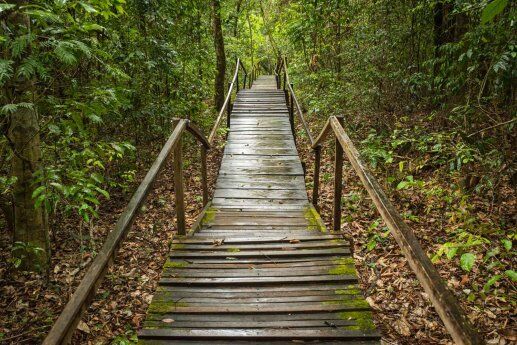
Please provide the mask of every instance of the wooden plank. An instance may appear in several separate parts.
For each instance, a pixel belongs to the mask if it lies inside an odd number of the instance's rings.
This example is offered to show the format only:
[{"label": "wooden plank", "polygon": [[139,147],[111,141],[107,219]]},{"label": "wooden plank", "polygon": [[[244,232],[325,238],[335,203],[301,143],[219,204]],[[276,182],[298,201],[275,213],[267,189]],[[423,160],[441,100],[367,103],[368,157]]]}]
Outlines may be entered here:
[{"label": "wooden plank", "polygon": [[292,217],[272,216],[268,218],[261,216],[253,216],[253,212],[252,214],[245,214],[238,216],[232,216],[216,214],[215,220],[203,223],[206,225],[237,225],[241,226],[248,225],[287,225],[291,226],[295,225],[300,226],[304,226],[309,225],[308,221],[304,216]]},{"label": "wooden plank", "polygon": [[[248,298],[285,298],[312,297],[316,296],[330,298],[330,299],[338,293],[343,294],[354,295],[358,297],[362,294],[356,285],[344,285],[339,289],[300,290],[290,291],[266,291],[263,289],[256,289],[256,291],[247,292],[229,291],[215,291],[216,289],[213,290],[209,287],[201,291],[196,291],[186,286],[183,290],[177,290],[181,287],[167,286],[160,286],[156,292],[155,296],[159,299],[171,298],[174,300],[178,300],[181,298],[198,298],[196,297],[218,299],[225,303],[230,302],[235,299]],[[347,288],[349,286],[355,286],[355,289]]]},{"label": "wooden plank", "polygon": [[276,155],[293,156],[297,155],[295,148],[249,148],[241,147],[243,148],[230,147],[226,147],[224,151],[226,155],[227,154],[242,155],[254,155],[254,156],[258,155],[265,156],[272,155]]},{"label": "wooden plank", "polygon": [[183,293],[197,292],[200,293],[221,293],[223,297],[226,294],[250,294],[254,293],[277,294],[277,296],[284,296],[281,294],[302,293],[312,293],[316,291],[323,291],[328,290],[334,292],[339,289],[359,289],[357,282],[341,282],[330,284],[331,283],[322,285],[317,282],[306,282],[302,284],[276,285],[248,286],[205,286],[176,286],[158,285],[158,291],[165,291]]},{"label": "wooden plank", "polygon": [[[172,345],[176,344],[189,345],[229,345],[227,344],[236,345],[270,344],[273,345],[293,345],[293,341],[289,340],[275,340],[271,339],[259,340],[255,339],[250,341],[240,340],[231,340],[231,344],[226,340],[214,340],[210,339],[200,340],[194,340],[182,339],[178,340],[170,339],[163,340],[157,339],[148,339],[144,338],[140,340],[138,344],[147,345]],[[379,340],[347,340],[347,345],[379,345]],[[344,343],[340,340],[338,341],[326,340],[318,340],[318,344],[331,345],[341,345]]]},{"label": "wooden plank", "polygon": [[[326,296],[332,298],[337,294],[344,294],[353,295],[358,298],[362,295],[357,285],[353,284],[339,284],[336,289],[324,288],[316,290],[303,290],[277,291],[270,289],[270,286],[260,286],[250,291],[238,291],[240,286],[214,287],[207,286],[201,287],[175,286],[159,285],[156,294],[160,298],[167,298],[164,296],[169,296],[174,300],[184,297],[193,298],[197,297],[218,299],[230,301],[236,298],[285,298],[294,297],[317,296]],[[356,288],[348,288],[353,286]]]},{"label": "wooden plank", "polygon": [[296,168],[288,167],[234,167],[222,166],[220,172],[221,176],[230,175],[284,175],[304,176],[301,166]]},{"label": "wooden plank", "polygon": [[272,199],[265,199],[249,198],[245,199],[239,198],[219,198],[217,197],[213,199],[213,205],[217,206],[220,204],[230,206],[254,206],[252,207],[260,206],[269,207],[273,206],[274,207],[279,206],[288,208],[288,206],[303,206],[308,205],[307,197],[303,200],[300,199],[296,200],[282,199],[284,200]]},{"label": "wooden plank", "polygon": [[365,300],[359,307],[354,303],[347,304],[345,303],[334,303],[330,302],[326,304],[321,302],[311,303],[288,303],[266,304],[244,304],[191,306],[172,301],[169,305],[160,305],[158,310],[153,310],[151,304],[150,312],[163,313],[210,313],[214,314],[233,313],[237,314],[262,313],[302,313],[352,311],[368,311],[369,307]]},{"label": "wooden plank", "polygon": [[350,255],[350,250],[347,248],[341,248],[337,249],[312,249],[289,251],[276,250],[260,251],[227,252],[210,251],[208,250],[205,251],[185,252],[177,250],[171,252],[171,258],[236,258],[246,258],[263,257],[267,258],[296,257],[319,256]]},{"label": "wooden plank", "polygon": [[[224,244],[234,244],[238,245],[249,244],[276,243],[298,243],[296,242],[291,242],[294,240],[300,243],[307,243],[320,242],[328,240],[339,240],[347,243],[349,242],[343,241],[341,236],[331,235],[318,235],[316,236],[310,236],[288,237],[269,237],[259,238],[237,237],[229,238],[224,240]],[[209,238],[205,238],[197,233],[197,236],[178,239],[173,240],[173,243],[196,244],[213,244],[213,239]]]},{"label": "wooden plank", "polygon": [[340,270],[345,269],[348,271],[354,271],[355,269],[354,264],[350,265],[345,265],[319,266],[303,268],[299,267],[294,271],[291,267],[283,268],[258,268],[236,269],[229,270],[227,269],[205,269],[201,270],[192,268],[187,269],[165,268],[162,274],[162,278],[178,277],[199,278],[238,278],[261,277],[287,277],[310,276],[326,276],[335,272],[340,272]]},{"label": "wooden plank", "polygon": [[323,242],[285,243],[250,244],[242,245],[244,244],[224,244],[220,245],[208,244],[190,244],[180,243],[177,245],[181,246],[182,250],[204,250],[225,251],[240,250],[238,251],[251,250],[285,250],[289,251],[307,249],[319,249],[349,247],[348,243],[338,241],[334,242],[328,241]]},{"label": "wooden plank", "polygon": [[297,190],[261,190],[253,189],[249,190],[241,189],[227,189],[219,188],[215,191],[214,198],[225,198],[248,199],[270,199],[293,200],[307,200],[307,196],[306,192]]},{"label": "wooden plank", "polygon": [[[291,328],[323,327],[329,327],[324,321],[330,322],[327,320],[313,320],[279,321],[269,321],[259,322],[254,320],[250,321],[225,322],[215,321],[177,321],[169,323],[165,323],[160,320],[155,321],[146,321],[143,328],[227,328],[225,329],[234,328],[270,328],[274,329]],[[356,325],[356,322],[349,320],[333,320],[331,323],[336,326],[352,326]]]},{"label": "wooden plank", "polygon": [[248,340],[261,339],[305,339],[309,340],[330,339],[348,339],[352,340],[363,339],[378,339],[379,333],[372,331],[360,331],[336,329],[329,327],[323,329],[289,329],[284,330],[268,329],[208,329],[144,329],[139,333],[139,337],[146,338],[153,338],[162,339],[194,337],[198,338],[219,339],[223,338],[230,339],[244,339]]}]

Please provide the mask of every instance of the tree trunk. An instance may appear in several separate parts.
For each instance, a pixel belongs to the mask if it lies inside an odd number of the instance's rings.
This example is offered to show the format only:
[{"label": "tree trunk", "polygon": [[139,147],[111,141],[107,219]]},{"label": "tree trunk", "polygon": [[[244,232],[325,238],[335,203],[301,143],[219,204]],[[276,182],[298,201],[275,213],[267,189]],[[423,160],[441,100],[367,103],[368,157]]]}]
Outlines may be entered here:
[{"label": "tree trunk", "polygon": [[220,6],[220,0],[212,0],[213,17],[212,20],[213,31],[214,41],[216,56],[216,64],[217,70],[215,80],[215,99],[214,99],[217,110],[221,109],[224,103],[224,97],[225,99],[224,91],[225,81],[226,65],[226,61],[223,36],[221,23]]},{"label": "tree trunk", "polygon": [[236,12],[233,17],[234,22],[233,25],[233,35],[236,39],[238,36],[238,22],[241,10],[242,0],[237,0],[236,11]]},{"label": "tree trunk", "polygon": [[32,194],[36,187],[33,182],[33,175],[39,167],[41,155],[38,120],[36,112],[31,109],[21,108],[10,115],[10,126],[8,134],[14,153],[12,160],[12,173],[17,179],[13,189],[14,219],[14,242],[21,242],[22,246],[17,246],[13,255],[21,260],[21,268],[47,273],[49,268],[50,252],[50,245],[45,212],[42,207],[35,208],[35,201]]}]

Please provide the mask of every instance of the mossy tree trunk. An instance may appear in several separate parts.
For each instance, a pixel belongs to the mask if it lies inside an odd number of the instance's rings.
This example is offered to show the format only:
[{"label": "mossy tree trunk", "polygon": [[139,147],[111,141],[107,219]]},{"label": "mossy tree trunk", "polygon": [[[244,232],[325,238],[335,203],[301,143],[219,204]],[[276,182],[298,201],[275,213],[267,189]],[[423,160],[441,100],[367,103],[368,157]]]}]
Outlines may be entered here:
[{"label": "mossy tree trunk", "polygon": [[50,256],[50,245],[45,212],[42,207],[35,207],[35,201],[32,196],[33,192],[37,187],[34,183],[34,173],[39,169],[41,154],[38,120],[36,110],[21,108],[10,115],[10,125],[8,134],[14,153],[12,160],[12,175],[18,178],[13,188],[14,222],[14,232],[13,237],[14,241],[23,243],[15,246],[14,256],[21,260],[21,268],[26,270],[39,271],[44,273],[48,272]]}]

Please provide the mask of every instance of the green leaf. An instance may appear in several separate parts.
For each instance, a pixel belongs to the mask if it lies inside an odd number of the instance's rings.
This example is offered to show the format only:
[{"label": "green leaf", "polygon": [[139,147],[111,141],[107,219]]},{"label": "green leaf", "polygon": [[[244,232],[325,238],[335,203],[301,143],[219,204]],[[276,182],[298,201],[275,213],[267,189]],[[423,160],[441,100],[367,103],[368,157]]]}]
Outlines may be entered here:
[{"label": "green leaf", "polygon": [[513,270],[506,270],[505,273],[512,281],[512,282],[516,282],[517,280],[517,272],[516,272]]},{"label": "green leaf", "polygon": [[402,181],[397,185],[396,189],[399,190],[406,188],[406,187],[408,184],[408,182],[406,181]]},{"label": "green leaf", "polygon": [[105,29],[106,28],[100,25],[95,23],[87,23],[82,25],[82,29],[86,31],[104,31]]},{"label": "green leaf", "polygon": [[481,18],[481,22],[482,24],[486,24],[488,22],[492,21],[495,16],[502,12],[507,5],[508,4],[508,0],[495,0],[487,4],[482,13]]},{"label": "green leaf", "polygon": [[459,248],[456,246],[449,248],[446,255],[449,260],[455,257],[457,253]]},{"label": "green leaf", "polygon": [[17,6],[15,4],[1,3],[0,6],[0,13],[6,10],[12,9],[13,8]]},{"label": "green leaf", "polygon": [[13,72],[13,68],[12,67],[13,61],[9,60],[0,59],[0,85],[3,85],[7,79],[11,77]]},{"label": "green leaf", "polygon": [[39,195],[44,191],[46,187],[44,186],[40,186],[34,190],[32,194],[32,198],[36,198]]},{"label": "green leaf", "polygon": [[98,12],[95,8],[88,4],[83,2],[80,2],[80,5],[89,13],[96,13]]},{"label": "green leaf", "polygon": [[468,272],[470,272],[475,262],[476,258],[474,254],[470,253],[465,253],[461,256],[460,261],[460,265],[462,269]]},{"label": "green leaf", "polygon": [[490,290],[491,286],[493,286],[496,282],[502,278],[502,275],[496,275],[492,277],[491,277],[483,287],[483,291],[486,293]]},{"label": "green leaf", "polygon": [[503,244],[504,248],[508,251],[510,251],[512,248],[513,244],[511,240],[506,239],[502,239],[501,241]]}]

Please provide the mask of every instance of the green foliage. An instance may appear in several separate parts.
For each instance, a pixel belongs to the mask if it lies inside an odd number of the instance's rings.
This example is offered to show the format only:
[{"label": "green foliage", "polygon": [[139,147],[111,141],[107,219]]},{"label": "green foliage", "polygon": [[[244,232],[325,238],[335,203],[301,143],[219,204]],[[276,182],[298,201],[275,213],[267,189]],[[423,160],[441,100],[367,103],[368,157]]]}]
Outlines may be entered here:
[{"label": "green foliage", "polygon": [[[29,260],[30,256],[36,256],[45,251],[42,248],[35,246],[31,243],[19,242],[15,242],[11,249],[12,253],[16,252],[18,254],[13,256],[13,257],[9,259],[11,264],[16,268],[21,267],[25,260]],[[39,270],[41,268],[35,267]]]},{"label": "green foliage", "polygon": [[493,20],[495,16],[502,12],[507,5],[508,4],[508,0],[494,0],[489,3],[486,6],[483,11],[481,15],[481,23],[484,24]]},{"label": "green foliage", "polygon": [[[184,0],[146,2],[138,0],[79,0],[57,1],[36,0],[22,5],[0,4],[0,11],[4,17],[4,29],[0,38],[3,54],[0,60],[0,84],[2,88],[0,114],[2,134],[7,134],[10,115],[23,108],[31,108],[38,112],[42,156],[41,167],[34,175],[32,196],[36,207],[43,207],[48,211],[51,226],[56,221],[70,221],[72,215],[77,215],[84,225],[90,226],[103,203],[113,194],[132,188],[136,173],[148,165],[146,152],[154,152],[171,132],[170,121],[172,117],[187,117],[207,129],[213,122],[214,114],[206,100],[211,98],[214,60],[212,49],[210,8],[201,3]],[[0,192],[10,201],[14,181],[11,177],[11,160],[14,153],[4,135],[0,141]],[[136,166],[137,156],[143,164]],[[234,46],[239,50],[239,41]]]},{"label": "green foliage", "polygon": [[460,265],[462,269],[468,272],[471,271],[471,270],[474,265],[476,258],[474,254],[472,253],[465,253],[461,255],[460,261]]}]

